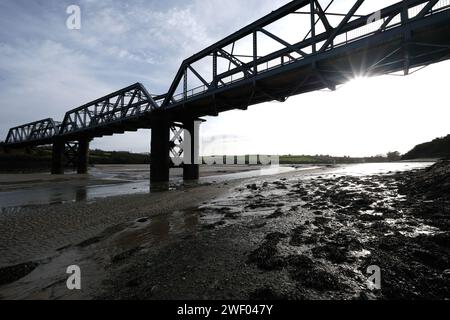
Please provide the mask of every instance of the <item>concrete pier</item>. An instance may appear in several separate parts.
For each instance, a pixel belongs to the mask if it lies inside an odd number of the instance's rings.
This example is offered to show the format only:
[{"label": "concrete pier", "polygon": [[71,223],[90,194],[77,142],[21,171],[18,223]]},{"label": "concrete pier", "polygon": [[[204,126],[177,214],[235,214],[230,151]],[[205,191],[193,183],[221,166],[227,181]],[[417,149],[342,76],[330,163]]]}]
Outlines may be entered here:
[{"label": "concrete pier", "polygon": [[52,147],[52,162],[51,173],[55,175],[60,175],[64,174],[64,155],[65,145],[64,141],[59,140],[55,140]]},{"label": "concrete pier", "polygon": [[170,138],[170,131],[169,122],[164,119],[160,119],[156,124],[152,126],[151,133],[151,152],[150,177],[151,183],[155,183],[168,182],[169,180],[170,160],[169,156],[170,146],[169,142]]},{"label": "concrete pier", "polygon": [[186,130],[184,135],[185,143],[184,153],[185,153],[184,159],[185,163],[183,165],[183,180],[199,180],[199,137],[200,121],[188,120],[183,122],[184,129]]},{"label": "concrete pier", "polygon": [[88,139],[80,139],[78,142],[77,166],[77,173],[80,174],[87,174],[88,172],[89,156],[89,146],[90,140]]}]

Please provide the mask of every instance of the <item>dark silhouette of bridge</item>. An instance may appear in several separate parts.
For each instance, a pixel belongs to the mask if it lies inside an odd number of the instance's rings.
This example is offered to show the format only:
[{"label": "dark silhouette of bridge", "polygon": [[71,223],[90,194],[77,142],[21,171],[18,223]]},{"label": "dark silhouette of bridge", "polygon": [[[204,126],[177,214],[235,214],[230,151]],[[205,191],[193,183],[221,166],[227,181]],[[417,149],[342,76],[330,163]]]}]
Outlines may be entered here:
[{"label": "dark silhouette of bridge", "polygon": [[[329,8],[334,1],[304,0],[295,0],[183,61],[167,93],[160,95],[150,94],[140,82],[67,112],[62,122],[47,119],[27,124],[10,129],[5,142],[6,148],[19,148],[53,144],[52,174],[62,174],[64,170],[64,156],[67,144],[77,142],[76,157],[78,173],[87,173],[89,142],[94,138],[147,128],[152,129],[151,146],[151,182],[168,182],[172,154],[180,155],[189,151],[190,163],[184,164],[184,179],[198,179],[198,151],[177,148],[184,137],[177,135],[171,139],[170,132],[184,129],[193,133],[195,121],[204,116],[216,116],[225,111],[236,109],[246,109],[251,105],[275,100],[284,101],[290,96],[327,88],[333,90],[353,76],[371,76],[402,72],[407,75],[411,70],[450,58],[450,0],[406,0],[369,14],[357,14],[358,10],[367,0],[355,0],[349,10],[344,13],[330,12]],[[309,32],[295,43],[291,43],[267,29],[270,25],[285,17],[296,14],[302,24],[308,23]],[[259,47],[262,36],[278,44],[278,49],[261,56]],[[235,45],[241,41],[249,41],[251,54],[245,55],[235,53]],[[198,134],[190,134],[189,140],[198,139]],[[199,61],[203,63],[202,70],[198,66]],[[201,86],[192,87],[193,82]]]}]

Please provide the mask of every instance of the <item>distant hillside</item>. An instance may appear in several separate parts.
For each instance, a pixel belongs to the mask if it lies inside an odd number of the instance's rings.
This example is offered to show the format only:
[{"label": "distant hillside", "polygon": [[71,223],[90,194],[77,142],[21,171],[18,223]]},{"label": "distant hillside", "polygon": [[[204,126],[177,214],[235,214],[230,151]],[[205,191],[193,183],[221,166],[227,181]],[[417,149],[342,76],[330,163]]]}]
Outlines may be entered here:
[{"label": "distant hillside", "polygon": [[90,164],[150,164],[150,154],[143,154],[133,153],[121,151],[105,151],[96,149],[98,150],[91,150],[89,160]]},{"label": "distant hillside", "polygon": [[426,158],[450,158],[450,135],[447,135],[446,137],[434,139],[433,141],[425,143],[418,145],[411,150],[403,156],[403,159],[406,160]]},{"label": "distant hillside", "polygon": [[280,164],[341,164],[364,163],[374,163],[396,161],[400,161],[400,154],[397,152],[389,152],[387,157],[383,155],[368,157],[352,157],[346,156],[342,157],[338,157],[327,155],[284,155],[280,156]]}]

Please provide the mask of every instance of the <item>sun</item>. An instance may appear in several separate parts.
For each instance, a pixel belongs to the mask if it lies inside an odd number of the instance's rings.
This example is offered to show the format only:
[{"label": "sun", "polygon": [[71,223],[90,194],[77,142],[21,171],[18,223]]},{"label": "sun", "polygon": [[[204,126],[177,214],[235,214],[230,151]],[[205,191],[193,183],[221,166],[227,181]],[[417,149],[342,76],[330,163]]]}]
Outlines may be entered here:
[{"label": "sun", "polygon": [[351,95],[351,98],[361,99],[365,100],[371,97],[376,92],[380,89],[380,82],[373,78],[364,76],[356,76],[352,78],[342,86],[343,91],[344,91]]},{"label": "sun", "polygon": [[363,76],[356,76],[352,78],[344,85],[351,87],[355,89],[360,89],[362,88],[366,89],[369,84],[370,84],[371,80],[369,77]]}]

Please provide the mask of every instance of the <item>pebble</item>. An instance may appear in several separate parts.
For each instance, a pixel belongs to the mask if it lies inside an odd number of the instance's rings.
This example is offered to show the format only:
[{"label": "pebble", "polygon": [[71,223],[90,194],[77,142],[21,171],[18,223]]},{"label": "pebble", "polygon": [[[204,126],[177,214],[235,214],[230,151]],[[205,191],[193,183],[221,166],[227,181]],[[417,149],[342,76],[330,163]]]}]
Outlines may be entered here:
[{"label": "pebble", "polygon": [[152,295],[154,295],[158,293],[160,289],[159,285],[154,285],[151,289],[150,291]]}]

